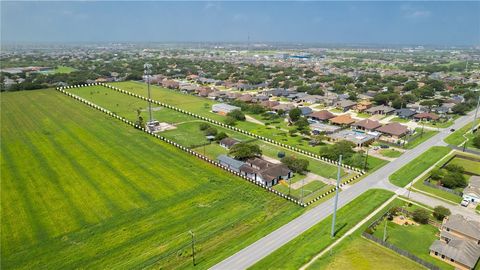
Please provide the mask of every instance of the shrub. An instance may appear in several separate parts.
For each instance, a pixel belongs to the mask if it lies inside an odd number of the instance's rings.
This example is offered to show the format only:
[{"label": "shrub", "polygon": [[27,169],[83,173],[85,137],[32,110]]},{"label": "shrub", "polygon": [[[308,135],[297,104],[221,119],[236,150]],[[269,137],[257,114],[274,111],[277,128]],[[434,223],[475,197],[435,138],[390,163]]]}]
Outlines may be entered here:
[{"label": "shrub", "polygon": [[433,215],[437,220],[442,221],[443,219],[451,214],[450,210],[448,208],[441,206],[436,206],[434,209]]},{"label": "shrub", "polygon": [[429,219],[429,212],[426,210],[422,209],[418,209],[414,211],[412,217],[413,215],[413,220],[419,223],[423,224],[427,224]]},{"label": "shrub", "polygon": [[219,133],[215,136],[215,140],[218,141],[222,140],[223,139],[228,137],[228,136],[225,132],[221,132]]},{"label": "shrub", "polygon": [[244,113],[241,111],[237,109],[238,110],[234,110],[228,113],[227,116],[231,117],[236,120],[243,121],[246,119]]},{"label": "shrub", "polygon": [[202,123],[199,125],[199,129],[202,131],[203,131],[209,128],[210,126],[210,125],[206,123]]},{"label": "shrub", "polygon": [[224,123],[230,126],[231,126],[235,125],[236,121],[233,117],[228,116],[228,117],[225,118]]},{"label": "shrub", "polygon": [[204,131],[205,135],[210,136],[215,136],[217,133],[217,129],[213,127],[209,127]]}]

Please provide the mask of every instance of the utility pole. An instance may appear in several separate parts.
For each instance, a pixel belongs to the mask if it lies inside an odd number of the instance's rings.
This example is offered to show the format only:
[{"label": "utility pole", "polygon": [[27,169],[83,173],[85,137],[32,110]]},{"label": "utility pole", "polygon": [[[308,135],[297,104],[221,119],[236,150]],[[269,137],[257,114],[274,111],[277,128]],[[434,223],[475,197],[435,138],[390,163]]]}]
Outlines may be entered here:
[{"label": "utility pole", "polygon": [[289,178],[288,181],[289,190],[288,195],[290,198],[291,190],[291,178]]},{"label": "utility pole", "polygon": [[152,113],[152,108],[150,100],[151,99],[150,82],[150,78],[152,65],[148,63],[145,63],[144,66],[144,74],[147,78],[148,100],[149,99],[148,103],[149,107],[149,122],[150,124],[153,120]]},{"label": "utility pole", "polygon": [[301,195],[301,200],[303,204],[304,192],[304,184],[305,178],[302,179]]},{"label": "utility pole", "polygon": [[[478,97],[477,105],[475,110],[474,119],[472,123],[471,131],[472,135],[473,135],[475,127],[477,117],[480,104],[480,94]],[[466,149],[466,145],[468,140],[468,139],[467,137],[463,144],[463,151],[464,153]],[[475,92],[479,91],[478,89],[473,92]]]},{"label": "utility pole", "polygon": [[336,191],[334,203],[334,208],[332,222],[331,235],[332,239],[335,235],[335,230],[336,214],[338,201],[339,187],[340,183],[341,167],[342,159],[342,155],[340,155],[339,158],[337,176]]},{"label": "utility pole", "polygon": [[369,146],[367,146],[366,156],[363,168],[365,171],[368,163],[368,160]]},{"label": "utility pole", "polygon": [[191,242],[192,254],[192,258],[193,266],[195,266],[196,265],[195,260],[195,242],[194,233],[190,230],[189,232],[191,236]]}]

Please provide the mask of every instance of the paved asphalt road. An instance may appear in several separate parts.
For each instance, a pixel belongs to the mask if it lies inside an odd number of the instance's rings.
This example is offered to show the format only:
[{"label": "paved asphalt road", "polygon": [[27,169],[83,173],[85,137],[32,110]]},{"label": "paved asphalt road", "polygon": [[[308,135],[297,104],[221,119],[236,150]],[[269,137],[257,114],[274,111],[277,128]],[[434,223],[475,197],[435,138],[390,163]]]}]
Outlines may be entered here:
[{"label": "paved asphalt road", "polygon": [[[276,230],[221,262],[211,268],[215,270],[227,270],[245,269],[251,266],[304,232],[333,213],[333,198],[308,211]],[[339,198],[338,207],[340,208],[347,204],[370,188],[381,188],[390,190],[402,195],[406,194],[406,190],[393,185],[388,180],[388,176],[431,147],[437,145],[445,146],[447,144],[442,140],[451,133],[450,128],[458,129],[462,127],[473,120],[473,111],[471,113],[456,120],[453,126],[443,130],[428,140],[413,149],[406,152],[400,157],[384,166],[340,193]],[[421,198],[422,203],[428,202],[428,198],[421,197],[425,195],[414,193],[413,199]],[[439,200],[431,200],[433,202]]]}]

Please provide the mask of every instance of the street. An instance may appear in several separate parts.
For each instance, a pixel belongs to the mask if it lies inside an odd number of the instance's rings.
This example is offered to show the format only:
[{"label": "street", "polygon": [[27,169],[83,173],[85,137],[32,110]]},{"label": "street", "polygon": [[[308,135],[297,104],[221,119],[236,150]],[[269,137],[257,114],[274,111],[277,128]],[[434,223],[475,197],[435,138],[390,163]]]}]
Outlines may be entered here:
[{"label": "street", "polygon": [[[274,251],[287,243],[333,213],[333,204],[334,198],[332,198],[317,206],[252,244],[214,266],[210,269],[245,269],[253,265]],[[393,191],[401,195],[406,195],[406,189],[395,186],[389,182],[388,177],[397,170],[433,146],[446,146],[447,144],[442,140],[450,134],[450,129],[458,129],[473,121],[473,112],[470,113],[457,119],[451,127],[442,130],[437,134],[415,148],[404,153],[403,155],[379,169],[340,193],[338,203],[338,208],[342,207],[356,198],[370,188],[381,188]],[[447,204],[442,201],[419,194],[411,192],[410,197],[414,200],[418,199],[421,203],[432,206]],[[449,206],[453,213],[463,213],[460,208]]]}]

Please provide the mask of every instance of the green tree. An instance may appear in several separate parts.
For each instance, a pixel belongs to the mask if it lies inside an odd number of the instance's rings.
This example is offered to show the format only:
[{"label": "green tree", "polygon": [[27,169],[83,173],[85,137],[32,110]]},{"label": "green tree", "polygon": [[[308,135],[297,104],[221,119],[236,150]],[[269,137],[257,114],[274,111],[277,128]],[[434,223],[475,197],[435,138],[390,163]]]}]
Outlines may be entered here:
[{"label": "green tree", "polygon": [[259,146],[255,144],[243,143],[237,143],[230,148],[229,153],[232,156],[237,159],[241,160],[245,160],[252,157],[261,156],[262,152]]},{"label": "green tree", "polygon": [[301,115],[301,110],[299,108],[295,108],[291,110],[290,109],[289,115],[290,119],[294,122],[298,121],[300,119]]},{"label": "green tree", "polygon": [[434,209],[433,215],[437,220],[442,221],[443,219],[451,214],[451,212],[448,208],[441,206],[436,206]]},{"label": "green tree", "polygon": [[213,127],[208,127],[205,131],[204,129],[204,134],[207,136],[215,136],[217,133],[217,129]]},{"label": "green tree", "polygon": [[202,131],[203,131],[209,128],[210,126],[210,125],[206,123],[202,123],[199,125],[199,129]]},{"label": "green tree", "polygon": [[232,117],[229,116],[224,119],[224,123],[230,126],[234,126],[236,123],[236,119]]},{"label": "green tree", "polygon": [[418,209],[414,211],[412,215],[413,216],[413,220],[421,224],[427,224],[429,219],[429,213],[427,210],[423,209]]},{"label": "green tree", "polygon": [[452,112],[456,114],[465,115],[470,109],[470,108],[467,104],[461,103],[457,104],[452,107]]},{"label": "green tree", "polygon": [[473,139],[472,138],[472,143],[475,148],[480,149],[480,132],[477,132]]},{"label": "green tree", "polygon": [[306,171],[307,171],[309,165],[309,161],[305,159],[298,158],[289,156],[282,158],[281,161],[284,164],[290,169],[294,172],[298,173],[302,173]]},{"label": "green tree", "polygon": [[234,110],[228,113],[227,116],[234,118],[235,120],[244,121],[246,119],[244,114],[241,110],[235,109],[237,110]]},{"label": "green tree", "polygon": [[224,132],[220,132],[216,134],[215,137],[215,141],[219,141],[223,139],[228,137],[228,135]]}]

